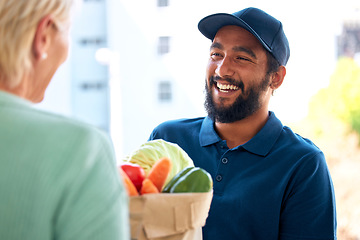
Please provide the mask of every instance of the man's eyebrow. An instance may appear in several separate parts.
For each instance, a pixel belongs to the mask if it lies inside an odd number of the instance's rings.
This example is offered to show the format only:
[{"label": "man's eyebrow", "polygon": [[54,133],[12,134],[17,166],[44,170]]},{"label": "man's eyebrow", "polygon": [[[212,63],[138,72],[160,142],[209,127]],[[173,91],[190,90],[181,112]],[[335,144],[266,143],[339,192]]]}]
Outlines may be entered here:
[{"label": "man's eyebrow", "polygon": [[[256,55],[251,49],[244,47],[238,46],[236,46],[231,49],[235,52],[243,52],[248,54],[252,57],[256,59],[257,59]],[[223,45],[220,44],[222,43],[214,42],[212,45],[211,43],[210,50],[216,48],[221,50],[224,49]]]},{"label": "man's eyebrow", "polygon": [[233,51],[238,52],[244,52],[248,54],[254,58],[257,59],[257,56],[256,55],[251,49],[239,46],[236,46],[232,48]]},{"label": "man's eyebrow", "polygon": [[[257,56],[256,55],[251,49],[239,46],[236,46],[232,48],[233,51],[238,52],[244,52],[251,56],[252,57],[256,59],[257,59]],[[210,50],[216,48],[221,50],[223,49],[223,45],[217,42],[216,42],[212,43],[212,44],[210,48]]]},{"label": "man's eyebrow", "polygon": [[216,42],[212,43],[212,45],[210,47],[210,49],[214,49],[215,48],[219,49],[223,49],[223,47],[220,43]]}]

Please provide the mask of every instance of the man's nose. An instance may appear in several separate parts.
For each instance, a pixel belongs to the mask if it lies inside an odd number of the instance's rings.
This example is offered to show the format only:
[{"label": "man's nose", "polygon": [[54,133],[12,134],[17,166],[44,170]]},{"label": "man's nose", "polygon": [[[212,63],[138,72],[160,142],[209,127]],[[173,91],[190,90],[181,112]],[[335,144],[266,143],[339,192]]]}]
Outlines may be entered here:
[{"label": "man's nose", "polygon": [[215,71],[216,74],[221,77],[228,77],[233,76],[234,73],[233,68],[231,64],[231,59],[227,58],[229,57],[225,57],[220,61],[218,62],[217,67]]}]

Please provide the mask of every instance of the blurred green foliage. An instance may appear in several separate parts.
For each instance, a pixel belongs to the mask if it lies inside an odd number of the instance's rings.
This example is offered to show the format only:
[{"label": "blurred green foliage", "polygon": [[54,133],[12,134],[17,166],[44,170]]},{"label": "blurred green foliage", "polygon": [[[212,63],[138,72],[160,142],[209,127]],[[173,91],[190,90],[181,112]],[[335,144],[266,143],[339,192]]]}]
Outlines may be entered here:
[{"label": "blurred green foliage", "polygon": [[309,117],[317,127],[316,130],[319,135],[323,132],[322,123],[329,118],[336,118],[341,120],[350,126],[350,128],[360,134],[360,65],[351,58],[342,57],[338,60],[336,68],[330,80],[330,82],[327,88],[322,89],[311,99],[309,107]]}]

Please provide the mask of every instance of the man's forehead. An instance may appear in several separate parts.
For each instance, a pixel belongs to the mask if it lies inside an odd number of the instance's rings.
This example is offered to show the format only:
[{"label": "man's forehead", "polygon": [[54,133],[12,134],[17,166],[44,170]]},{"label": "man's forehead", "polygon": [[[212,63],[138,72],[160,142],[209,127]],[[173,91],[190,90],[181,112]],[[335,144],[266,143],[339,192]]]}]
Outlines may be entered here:
[{"label": "man's forehead", "polygon": [[232,47],[234,51],[243,51],[242,47],[243,48],[251,48],[255,49],[256,48],[263,49],[263,47],[259,40],[252,34],[250,32],[243,28],[236,26],[232,25],[228,25],[221,28],[216,34],[212,42],[211,48],[217,48],[221,49],[225,46],[222,44],[226,42],[230,42],[234,45]]}]

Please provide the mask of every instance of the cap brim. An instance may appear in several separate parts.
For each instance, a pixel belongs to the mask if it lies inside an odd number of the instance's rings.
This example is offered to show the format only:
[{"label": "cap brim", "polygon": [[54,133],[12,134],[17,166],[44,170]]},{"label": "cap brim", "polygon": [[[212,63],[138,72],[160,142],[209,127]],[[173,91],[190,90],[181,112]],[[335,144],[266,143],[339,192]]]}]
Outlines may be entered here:
[{"label": "cap brim", "polygon": [[199,22],[198,27],[199,30],[203,35],[211,40],[213,40],[215,36],[219,29],[225,26],[229,25],[233,25],[241,27],[247,30],[257,38],[260,42],[267,50],[271,52],[271,50],[267,45],[251,27],[245,22],[241,19],[234,16],[230,14],[224,13],[219,13],[211,15],[210,15],[204,18]]}]

